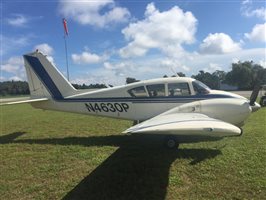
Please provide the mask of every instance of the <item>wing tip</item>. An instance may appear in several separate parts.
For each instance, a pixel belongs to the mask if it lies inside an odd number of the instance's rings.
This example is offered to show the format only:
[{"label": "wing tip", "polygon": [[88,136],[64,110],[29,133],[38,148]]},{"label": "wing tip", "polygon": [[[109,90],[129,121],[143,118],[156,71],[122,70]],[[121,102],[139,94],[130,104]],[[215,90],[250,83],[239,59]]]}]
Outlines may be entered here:
[{"label": "wing tip", "polygon": [[31,99],[20,101],[14,101],[2,103],[1,101],[0,106],[14,105],[19,104],[29,103],[38,102],[48,101],[50,99],[46,98],[40,98],[36,99]]}]

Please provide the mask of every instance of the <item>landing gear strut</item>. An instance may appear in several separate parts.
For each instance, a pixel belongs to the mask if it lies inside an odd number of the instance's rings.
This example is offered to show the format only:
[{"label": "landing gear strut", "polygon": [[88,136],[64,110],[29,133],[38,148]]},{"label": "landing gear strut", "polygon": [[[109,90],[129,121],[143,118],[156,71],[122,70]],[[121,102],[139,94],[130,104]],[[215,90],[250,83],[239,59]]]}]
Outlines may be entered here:
[{"label": "landing gear strut", "polygon": [[165,143],[164,141],[165,147],[167,147],[169,149],[178,149],[179,145],[179,143],[176,137],[174,136],[166,136],[165,139]]}]

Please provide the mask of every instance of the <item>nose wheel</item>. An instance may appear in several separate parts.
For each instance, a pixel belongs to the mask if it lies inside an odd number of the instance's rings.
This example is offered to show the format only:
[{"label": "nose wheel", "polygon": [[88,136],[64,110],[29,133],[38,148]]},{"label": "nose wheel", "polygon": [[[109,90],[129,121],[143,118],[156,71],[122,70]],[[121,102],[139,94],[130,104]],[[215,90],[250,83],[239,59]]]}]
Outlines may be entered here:
[{"label": "nose wheel", "polygon": [[165,138],[165,142],[164,143],[166,148],[171,149],[178,149],[179,145],[179,143],[176,137],[172,136],[168,136]]}]

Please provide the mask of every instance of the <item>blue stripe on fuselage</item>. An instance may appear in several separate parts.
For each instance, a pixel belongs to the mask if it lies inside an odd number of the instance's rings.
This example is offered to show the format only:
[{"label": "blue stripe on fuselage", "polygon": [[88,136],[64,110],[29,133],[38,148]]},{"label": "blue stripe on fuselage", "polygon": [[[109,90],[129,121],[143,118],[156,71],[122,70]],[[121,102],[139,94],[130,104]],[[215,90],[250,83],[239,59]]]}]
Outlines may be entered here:
[{"label": "blue stripe on fuselage", "polygon": [[115,97],[95,98],[66,98],[61,101],[68,102],[123,102],[142,103],[187,103],[195,101],[208,99],[221,98],[234,98],[234,97],[226,95],[214,94],[209,94],[205,95],[193,95],[189,96],[163,97]]}]

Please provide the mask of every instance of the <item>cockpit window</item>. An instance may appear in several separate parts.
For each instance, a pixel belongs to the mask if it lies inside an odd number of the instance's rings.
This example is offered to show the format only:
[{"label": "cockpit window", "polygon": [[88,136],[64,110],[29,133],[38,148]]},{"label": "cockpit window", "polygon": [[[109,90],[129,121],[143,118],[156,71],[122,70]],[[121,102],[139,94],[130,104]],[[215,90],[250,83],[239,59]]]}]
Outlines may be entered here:
[{"label": "cockpit window", "polygon": [[190,95],[191,93],[189,87],[190,86],[186,83],[169,83],[168,86],[168,96],[183,96]]},{"label": "cockpit window", "polygon": [[194,90],[196,94],[208,94],[210,90],[210,88],[201,82],[199,81],[193,81],[192,83]]},{"label": "cockpit window", "polygon": [[148,91],[150,97],[161,97],[165,96],[165,85],[163,84],[155,84],[153,85],[147,85],[146,87]]},{"label": "cockpit window", "polygon": [[133,97],[146,97],[148,96],[144,87],[145,86],[141,86],[139,87],[138,87],[128,90],[128,93]]}]

